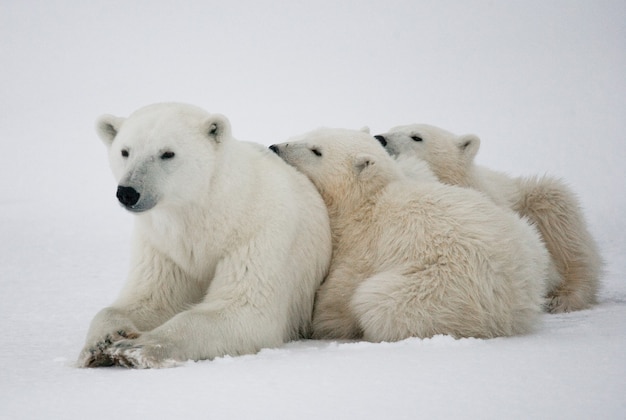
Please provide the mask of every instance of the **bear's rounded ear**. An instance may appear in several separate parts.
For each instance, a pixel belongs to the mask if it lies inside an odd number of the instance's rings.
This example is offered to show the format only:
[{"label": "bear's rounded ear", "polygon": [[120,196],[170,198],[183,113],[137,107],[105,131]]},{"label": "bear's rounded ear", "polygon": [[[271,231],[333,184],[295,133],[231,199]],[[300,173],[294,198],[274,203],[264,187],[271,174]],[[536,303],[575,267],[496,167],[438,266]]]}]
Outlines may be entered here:
[{"label": "bear's rounded ear", "polygon": [[218,114],[211,114],[205,121],[203,125],[203,132],[210,138],[219,143],[231,136],[231,129],[229,121],[224,115]]},{"label": "bear's rounded ear", "polygon": [[359,130],[362,132],[368,134],[370,134],[370,128],[368,126],[364,126]]},{"label": "bear's rounded ear", "polygon": [[480,139],[475,135],[471,134],[467,134],[458,137],[456,143],[461,155],[463,156],[467,162],[472,162],[479,149],[480,145]]},{"label": "bear's rounded ear", "polygon": [[106,114],[99,117],[96,122],[96,131],[101,140],[104,142],[107,147],[110,147],[114,140],[125,118],[113,116],[113,115]]},{"label": "bear's rounded ear", "polygon": [[354,169],[358,176],[364,175],[364,174],[368,173],[370,169],[374,166],[376,162],[376,158],[372,155],[366,154],[358,154],[354,160]]}]

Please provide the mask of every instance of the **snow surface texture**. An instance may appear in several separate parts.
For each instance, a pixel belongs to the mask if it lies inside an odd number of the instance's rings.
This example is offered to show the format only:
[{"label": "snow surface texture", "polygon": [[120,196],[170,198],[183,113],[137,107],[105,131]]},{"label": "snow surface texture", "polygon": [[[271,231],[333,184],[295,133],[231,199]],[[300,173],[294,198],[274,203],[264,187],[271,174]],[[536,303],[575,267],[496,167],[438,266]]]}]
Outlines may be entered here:
[{"label": "snow surface texture", "polygon": [[[626,3],[620,0],[436,1],[359,1],[271,2],[155,1],[57,2],[32,0],[0,2],[0,169],[0,329],[6,334],[0,345],[0,419],[200,418],[319,419],[507,418],[626,419],[626,181],[624,135],[626,128]],[[117,206],[105,152],[92,127],[97,116],[105,112],[124,116],[146,104],[169,100],[189,102],[230,117],[235,137],[268,145],[320,126],[358,128],[367,124],[374,134],[413,121],[435,124],[457,133],[473,132],[483,139],[477,162],[514,175],[548,173],[565,178],[578,194],[607,264],[599,305],[588,311],[545,316],[539,330],[527,336],[489,340],[437,338],[380,344],[302,341],[248,356],[185,364],[163,370],[77,369],[73,367],[92,316],[115,298],[125,280],[132,216]]]}]

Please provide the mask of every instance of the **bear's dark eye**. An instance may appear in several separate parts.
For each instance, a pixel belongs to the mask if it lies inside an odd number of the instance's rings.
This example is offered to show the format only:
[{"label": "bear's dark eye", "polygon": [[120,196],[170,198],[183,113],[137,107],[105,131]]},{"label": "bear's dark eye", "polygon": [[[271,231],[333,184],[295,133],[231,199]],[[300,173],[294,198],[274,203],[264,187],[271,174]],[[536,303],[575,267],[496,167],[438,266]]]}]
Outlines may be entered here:
[{"label": "bear's dark eye", "polygon": [[316,148],[312,148],[311,150],[316,156],[321,157],[322,155],[321,151],[320,150]]},{"label": "bear's dark eye", "polygon": [[129,154],[128,150],[124,149],[122,150],[121,151],[121,156],[125,158],[129,156]]},{"label": "bear's dark eye", "polygon": [[163,160],[172,159],[175,155],[175,153],[170,151],[166,151],[168,152],[164,152],[161,156],[162,161]]},{"label": "bear's dark eye", "polygon": [[412,136],[411,135],[411,139],[417,142],[420,142],[424,140],[420,137],[416,135]]}]

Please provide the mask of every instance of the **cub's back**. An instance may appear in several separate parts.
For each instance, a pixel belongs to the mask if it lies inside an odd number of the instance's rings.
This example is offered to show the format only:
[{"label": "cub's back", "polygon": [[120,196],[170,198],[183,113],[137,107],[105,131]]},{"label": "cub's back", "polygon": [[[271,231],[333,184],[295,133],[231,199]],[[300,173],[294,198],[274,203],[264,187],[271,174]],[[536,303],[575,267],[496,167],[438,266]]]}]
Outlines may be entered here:
[{"label": "cub's back", "polygon": [[373,225],[372,230],[378,233],[377,244],[381,260],[387,261],[399,259],[400,261],[439,258],[442,248],[462,246],[480,252],[489,252],[484,249],[503,246],[510,241],[506,234],[512,234],[511,229],[522,223],[516,215],[499,208],[491,201],[480,193],[469,189],[433,183],[396,182],[389,185],[377,202],[372,217]]}]

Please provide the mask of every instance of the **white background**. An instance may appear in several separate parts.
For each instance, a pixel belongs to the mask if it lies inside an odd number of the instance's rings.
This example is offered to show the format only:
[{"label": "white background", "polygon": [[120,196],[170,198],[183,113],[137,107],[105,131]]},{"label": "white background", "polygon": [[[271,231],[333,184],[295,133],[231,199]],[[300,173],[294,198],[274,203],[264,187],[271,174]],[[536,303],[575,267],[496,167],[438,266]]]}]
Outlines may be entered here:
[{"label": "white background", "polygon": [[[622,1],[499,1],[479,0],[457,1],[31,1],[0,1],[0,332],[0,418],[268,418],[626,418],[626,223],[626,147],[626,4]],[[117,206],[104,148],[93,131],[94,121],[102,112],[125,116],[141,106],[160,101],[188,102],[229,116],[235,137],[268,145],[321,126],[359,128],[367,124],[375,134],[396,125],[420,122],[438,125],[456,133],[475,133],[483,139],[477,162],[514,175],[551,174],[565,178],[577,193],[607,264],[599,305],[588,311],[545,317],[542,326],[530,336],[491,340],[414,339],[394,344],[303,342],[249,356],[197,363],[160,371],[84,370],[72,367],[92,316],[115,298],[125,279],[132,217]]]}]

